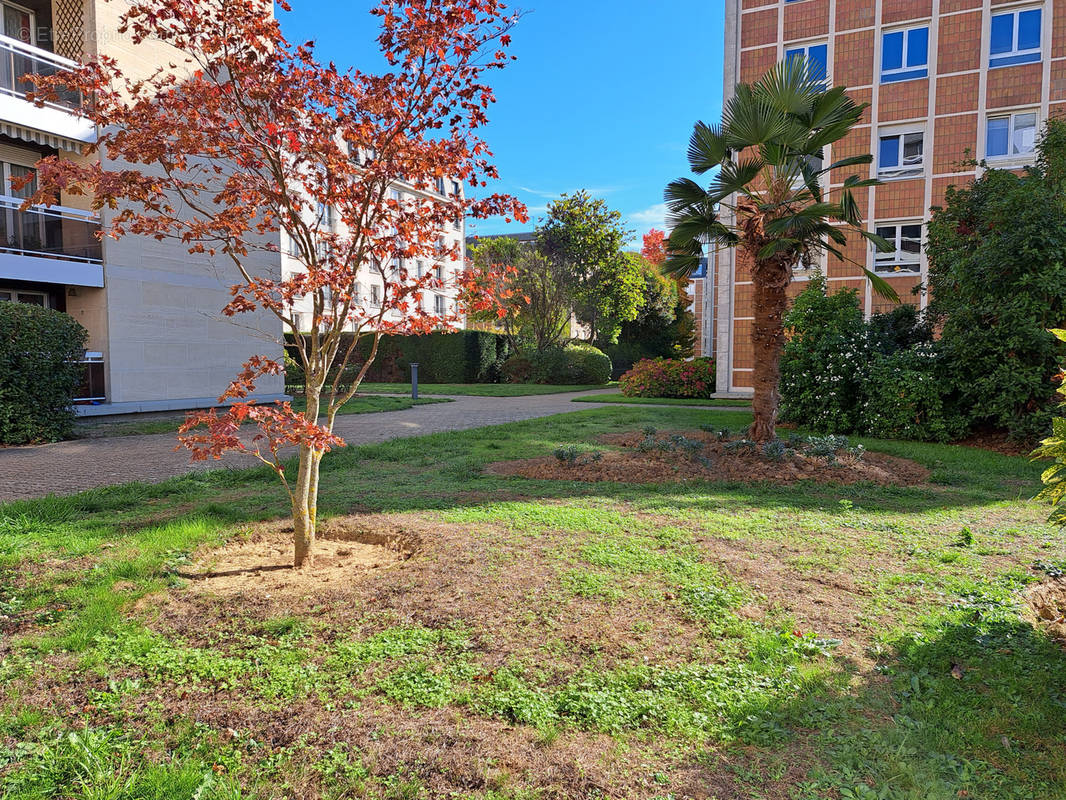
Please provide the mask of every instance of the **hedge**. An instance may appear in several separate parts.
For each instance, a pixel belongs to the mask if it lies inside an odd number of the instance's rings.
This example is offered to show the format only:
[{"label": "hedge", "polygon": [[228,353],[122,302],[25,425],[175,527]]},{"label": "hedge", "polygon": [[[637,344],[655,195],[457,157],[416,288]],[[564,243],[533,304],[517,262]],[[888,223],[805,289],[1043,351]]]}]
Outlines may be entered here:
[{"label": "hedge", "polygon": [[[377,356],[366,377],[367,382],[407,382],[410,378],[410,363],[419,363],[419,381],[427,383],[495,383],[500,381],[500,365],[510,354],[509,343],[504,335],[483,331],[465,330],[448,332],[436,332],[420,336],[382,335]],[[303,377],[298,358],[297,346],[291,334],[286,336],[286,392],[302,392]],[[353,381],[366,359],[372,345],[372,337],[365,335],[359,343],[342,383]],[[347,335],[339,352],[344,352],[350,341]]]},{"label": "hedge", "polygon": [[612,367],[610,358],[599,349],[590,344],[582,342],[571,342],[564,347],[552,348],[544,351],[513,355],[501,366],[504,377],[511,383],[530,383],[560,385],[600,385],[611,381]]},{"label": "hedge", "polygon": [[27,304],[0,301],[0,444],[15,444],[57,440],[70,435],[74,420],[73,399],[83,378],[81,361],[89,333],[73,318],[61,312]]}]

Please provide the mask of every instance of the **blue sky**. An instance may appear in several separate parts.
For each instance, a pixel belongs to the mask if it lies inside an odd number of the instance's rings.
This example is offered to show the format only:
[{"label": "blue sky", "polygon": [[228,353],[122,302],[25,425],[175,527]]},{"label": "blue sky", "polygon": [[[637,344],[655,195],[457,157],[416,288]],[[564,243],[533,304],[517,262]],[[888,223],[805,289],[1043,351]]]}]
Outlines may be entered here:
[{"label": "blue sky", "polygon": [[[491,78],[497,97],[485,135],[494,152],[501,179],[494,189],[516,195],[528,205],[533,221],[542,214],[548,202],[561,193],[586,188],[621,212],[638,236],[653,226],[662,228],[662,192],[667,182],[686,173],[685,146],[695,120],[717,120],[721,112],[724,0],[521,0],[511,6],[526,12],[513,32],[511,52],[519,59]],[[376,20],[366,12],[375,4],[366,0],[291,0],[293,13],[278,12],[287,36],[293,41],[316,40],[320,58],[371,70],[381,65],[375,46]],[[473,221],[467,232],[485,234],[528,229],[534,224],[506,226],[502,220]]]}]

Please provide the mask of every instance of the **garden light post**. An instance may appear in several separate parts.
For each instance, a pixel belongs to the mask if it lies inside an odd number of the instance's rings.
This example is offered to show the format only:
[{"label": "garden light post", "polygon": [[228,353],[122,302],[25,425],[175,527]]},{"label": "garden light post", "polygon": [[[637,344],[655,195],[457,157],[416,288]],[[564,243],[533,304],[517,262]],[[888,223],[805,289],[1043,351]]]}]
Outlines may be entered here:
[{"label": "garden light post", "polygon": [[416,362],[410,364],[411,370],[412,399],[418,400],[418,370],[419,364]]}]

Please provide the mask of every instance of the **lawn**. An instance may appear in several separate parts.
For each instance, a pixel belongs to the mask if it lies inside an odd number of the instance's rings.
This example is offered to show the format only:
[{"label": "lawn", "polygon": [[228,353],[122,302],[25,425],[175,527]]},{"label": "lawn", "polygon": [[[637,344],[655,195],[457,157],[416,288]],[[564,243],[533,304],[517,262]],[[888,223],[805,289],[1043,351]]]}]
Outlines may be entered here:
[{"label": "lawn", "polygon": [[[122,417],[112,418],[84,418],[76,423],[73,438],[80,439],[166,433],[175,433],[185,418],[185,412],[152,414],[132,419]],[[417,405],[450,402],[443,398],[420,398],[416,400],[398,397],[355,397],[342,407],[339,413],[346,415],[390,411],[405,410]],[[293,403],[294,408],[301,409],[305,406],[303,398],[299,397]]]},{"label": "lawn", "polygon": [[652,797],[917,799],[1066,798],[1066,650],[1028,622],[1022,598],[1028,586],[1066,568],[1066,543],[1031,497],[1041,469],[1023,459],[962,447],[864,440],[868,448],[915,460],[932,470],[928,485],[912,487],[723,484],[685,480],[686,462],[679,456],[676,484],[652,486],[537,481],[484,475],[487,462],[537,456],[614,431],[744,426],[747,412],[618,406],[489,428],[340,450],[322,465],[322,515],[350,528],[404,534],[420,544],[411,559],[339,580],[309,580],[289,590],[223,592],[198,579],[196,548],[253,541],[286,513],[286,496],[267,469],[193,474],[155,486],[135,485],[0,506],[0,798],[455,798]]},{"label": "lawn", "polygon": [[590,402],[647,405],[660,405],[751,408],[751,400],[744,399],[688,398],[659,398],[627,397],[620,393],[608,393],[593,396],[573,398],[573,402]]},{"label": "lawn", "polygon": [[[419,382],[419,395],[465,395],[499,397],[510,397],[555,394],[609,388],[617,384],[593,385],[563,385],[517,384],[504,383],[498,384],[436,384]],[[362,383],[359,388],[359,393],[388,393],[411,394],[411,384],[393,383]]]}]

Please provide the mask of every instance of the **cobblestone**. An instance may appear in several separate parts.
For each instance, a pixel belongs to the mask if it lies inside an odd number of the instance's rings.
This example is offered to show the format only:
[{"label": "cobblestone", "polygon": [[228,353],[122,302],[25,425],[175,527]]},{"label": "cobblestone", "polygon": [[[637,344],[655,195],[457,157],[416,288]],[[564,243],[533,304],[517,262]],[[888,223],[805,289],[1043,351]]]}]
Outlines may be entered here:
[{"label": "cobblestone", "polygon": [[[186,451],[175,451],[176,438],[170,433],[68,441],[38,446],[0,449],[0,502],[51,495],[67,495],[94,488],[137,481],[153,483],[200,469],[244,469],[257,463],[248,456],[228,455],[221,461],[191,463]],[[597,392],[579,392],[562,394],[516,397],[489,397],[455,396],[453,402],[416,406],[408,410],[344,416],[338,418],[337,433],[351,445],[376,443],[392,439],[489,426],[602,406],[594,403],[573,404],[571,398]]]}]

